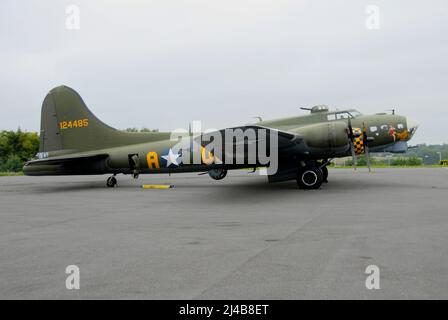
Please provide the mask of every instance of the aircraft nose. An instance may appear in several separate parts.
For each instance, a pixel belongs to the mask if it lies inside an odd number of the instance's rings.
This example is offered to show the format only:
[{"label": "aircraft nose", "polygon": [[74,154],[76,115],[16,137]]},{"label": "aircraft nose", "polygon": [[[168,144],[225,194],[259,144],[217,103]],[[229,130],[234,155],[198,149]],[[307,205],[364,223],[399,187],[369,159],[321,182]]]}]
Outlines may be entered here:
[{"label": "aircraft nose", "polygon": [[419,126],[419,124],[413,119],[409,117],[406,117],[406,119],[408,131],[412,137],[414,135]]}]

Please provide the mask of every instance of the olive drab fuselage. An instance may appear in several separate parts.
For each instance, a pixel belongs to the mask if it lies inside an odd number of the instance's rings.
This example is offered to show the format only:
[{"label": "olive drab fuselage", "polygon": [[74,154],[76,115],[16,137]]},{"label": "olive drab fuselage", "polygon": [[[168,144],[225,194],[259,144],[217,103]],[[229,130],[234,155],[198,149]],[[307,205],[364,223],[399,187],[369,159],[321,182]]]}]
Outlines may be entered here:
[{"label": "olive drab fuselage", "polygon": [[[72,89],[62,86],[51,90],[43,102],[41,121],[40,149],[36,159],[29,162],[24,166],[24,173],[28,175],[60,175],[122,173],[168,173],[198,171],[208,171],[213,168],[222,167],[233,169],[258,166],[257,163],[249,165],[228,163],[223,159],[219,162],[207,162],[207,154],[202,147],[189,150],[181,155],[171,151],[179,141],[171,138],[171,132],[124,132],[110,127],[99,120],[87,107],[80,96]],[[350,155],[350,146],[347,137],[348,121],[357,133],[355,140],[358,155],[363,153],[362,142],[362,130],[366,130],[369,139],[370,152],[406,152],[407,142],[415,132],[417,126],[406,117],[393,114],[362,115],[355,110],[340,110],[332,112],[325,108],[314,107],[311,114],[299,116],[259,122],[252,125],[258,128],[268,128],[295,137],[279,156],[297,161],[317,161]],[[192,157],[199,152],[201,161],[195,164],[185,164],[180,158]]]}]

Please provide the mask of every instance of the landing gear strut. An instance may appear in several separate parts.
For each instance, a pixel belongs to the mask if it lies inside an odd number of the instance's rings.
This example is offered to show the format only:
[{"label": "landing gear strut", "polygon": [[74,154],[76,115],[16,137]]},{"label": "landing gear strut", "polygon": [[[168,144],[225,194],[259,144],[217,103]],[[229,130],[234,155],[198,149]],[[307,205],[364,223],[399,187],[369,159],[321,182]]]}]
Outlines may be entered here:
[{"label": "landing gear strut", "polygon": [[319,167],[313,166],[306,166],[304,167],[299,169],[299,171],[297,177],[297,182],[298,186],[302,189],[319,189],[323,182],[323,172]]},{"label": "landing gear strut", "polygon": [[324,183],[328,183],[328,174],[329,174],[327,166],[330,164],[333,159],[328,159],[330,160],[322,160],[322,162],[318,162],[317,164],[322,171],[323,175],[323,181]]},{"label": "landing gear strut", "polygon": [[115,175],[114,175],[110,177],[109,177],[106,182],[107,187],[115,187],[117,184],[117,178],[116,180]]},{"label": "landing gear strut", "polygon": [[327,166],[324,166],[320,168],[322,172],[323,176],[323,181],[324,183],[328,183],[328,174],[329,174]]},{"label": "landing gear strut", "polygon": [[132,176],[134,179],[138,179],[140,171],[140,163],[138,154],[129,154],[128,156],[130,168],[132,171]]}]

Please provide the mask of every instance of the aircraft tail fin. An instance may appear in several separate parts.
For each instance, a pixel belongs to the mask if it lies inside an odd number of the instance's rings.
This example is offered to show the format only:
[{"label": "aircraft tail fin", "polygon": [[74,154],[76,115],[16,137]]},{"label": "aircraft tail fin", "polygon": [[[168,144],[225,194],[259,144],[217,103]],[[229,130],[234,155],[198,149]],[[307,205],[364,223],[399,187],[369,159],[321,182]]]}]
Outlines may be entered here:
[{"label": "aircraft tail fin", "polygon": [[145,142],[149,142],[166,138],[164,133],[130,133],[121,131],[113,128],[107,125],[97,118],[88,108],[79,94],[74,90],[66,86],[60,86],[53,89],[48,93],[43,102],[41,116],[40,148],[39,152],[43,153],[60,150],[77,152],[84,151],[95,150]]},{"label": "aircraft tail fin", "polygon": [[69,87],[64,86],[60,86],[53,89],[48,93],[43,102],[41,114],[40,152],[46,152],[60,150],[81,150],[98,149],[109,141],[112,136],[116,135],[119,131],[105,124],[96,117],[88,108],[78,93]]}]

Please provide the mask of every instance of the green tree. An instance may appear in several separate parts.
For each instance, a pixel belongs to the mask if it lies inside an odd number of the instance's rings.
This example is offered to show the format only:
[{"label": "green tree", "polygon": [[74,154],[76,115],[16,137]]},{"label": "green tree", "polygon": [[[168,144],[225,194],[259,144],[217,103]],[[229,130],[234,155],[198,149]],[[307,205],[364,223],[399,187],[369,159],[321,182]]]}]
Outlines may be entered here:
[{"label": "green tree", "polygon": [[144,127],[139,131],[142,132],[157,132],[160,130],[156,129],[151,129]]},{"label": "green tree", "polygon": [[[357,165],[360,166],[367,166],[367,163],[365,155],[359,155],[361,156],[357,156]],[[370,157],[370,163],[371,165],[375,165],[377,163],[376,159],[371,156]],[[347,166],[353,166],[353,161],[351,158],[348,162],[347,160]]]},{"label": "green tree", "polygon": [[127,132],[157,132],[160,130],[156,129],[151,129],[144,127],[140,129],[139,129],[135,127],[131,127],[133,128],[128,128],[124,130]]},{"label": "green tree", "polygon": [[401,158],[396,158],[391,162],[391,166],[418,166],[422,165],[422,159],[421,159],[417,157],[399,157]]},{"label": "green tree", "polygon": [[410,166],[418,166],[422,165],[422,159],[417,157],[411,157],[407,158],[407,165]]},{"label": "green tree", "polygon": [[24,163],[29,160],[38,152],[39,144],[39,137],[37,133],[31,132],[24,132],[20,128],[16,131],[6,131],[4,130],[0,132],[0,171],[20,171]]},{"label": "green tree", "polygon": [[[423,164],[438,164],[440,160],[440,156],[443,159],[448,159],[448,144],[434,145],[421,144],[413,148],[408,151],[407,155],[411,157],[415,157],[423,159]],[[440,151],[441,156],[439,154]]]},{"label": "green tree", "polygon": [[0,172],[17,172],[21,170],[23,166],[23,163],[17,155],[10,155],[5,161],[0,162]]}]

